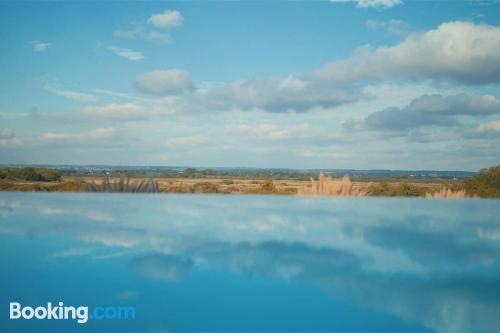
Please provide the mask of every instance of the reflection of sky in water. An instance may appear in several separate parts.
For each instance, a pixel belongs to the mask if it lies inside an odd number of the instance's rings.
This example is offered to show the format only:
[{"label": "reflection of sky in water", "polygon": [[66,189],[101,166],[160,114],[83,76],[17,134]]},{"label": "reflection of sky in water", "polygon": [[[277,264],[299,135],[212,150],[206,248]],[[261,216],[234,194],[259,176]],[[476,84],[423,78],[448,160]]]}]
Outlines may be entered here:
[{"label": "reflection of sky in water", "polygon": [[498,332],[500,325],[500,206],[498,201],[474,200],[373,199],[315,198],[258,196],[59,194],[3,194],[0,198],[1,296],[2,308],[7,310],[9,301],[19,301],[27,306],[62,300],[69,305],[132,305],[137,307],[137,321],[92,321],[82,326],[65,321],[9,321],[0,312],[0,330],[53,330],[204,331],[342,331],[410,332],[430,331],[449,332]]}]

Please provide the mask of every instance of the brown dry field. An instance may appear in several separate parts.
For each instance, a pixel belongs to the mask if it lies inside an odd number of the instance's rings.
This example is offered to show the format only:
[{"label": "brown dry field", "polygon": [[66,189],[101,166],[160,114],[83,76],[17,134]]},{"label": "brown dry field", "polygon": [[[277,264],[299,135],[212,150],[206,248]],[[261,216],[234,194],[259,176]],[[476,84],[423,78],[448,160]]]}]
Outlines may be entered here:
[{"label": "brown dry field", "polygon": [[[244,194],[261,193],[260,189],[265,179],[255,179],[251,180],[247,179],[233,178],[229,179],[213,178],[153,178],[158,182],[161,192],[172,193],[212,193],[217,192],[221,193]],[[63,192],[70,191],[85,191],[86,187],[84,182],[94,182],[99,185],[103,179],[96,177],[66,177],[60,182],[36,182],[20,181],[0,182],[0,190],[15,191],[59,191]],[[312,182],[299,180],[272,180],[278,194],[296,194],[298,189],[309,186]],[[438,180],[434,181],[418,181],[406,181],[428,191],[437,191],[444,185],[451,182]],[[367,189],[373,184],[379,183],[381,181],[354,181],[353,185],[355,189]],[[394,181],[388,180],[387,182],[393,185],[399,185],[400,181]],[[110,181],[118,181],[120,178],[110,178]],[[136,181],[140,179],[131,177],[131,181]],[[232,181],[232,184],[227,184],[228,180]]]},{"label": "brown dry field", "polygon": [[[210,183],[216,185],[220,188],[226,190],[235,189],[239,189],[243,192],[248,192],[248,190],[252,190],[259,189],[265,179],[261,179],[219,178],[151,178],[159,183],[161,189],[163,189],[174,186],[179,187],[187,187],[202,183]],[[295,189],[311,185],[311,181],[299,180],[273,180],[274,185],[280,190]],[[417,181],[407,181],[407,183],[413,184],[427,189],[440,189],[444,184],[448,184],[451,182],[442,180],[430,181],[427,180],[423,181],[415,180]],[[382,181],[353,181],[355,188],[366,188],[372,184],[381,183]],[[65,179],[83,180],[87,182],[94,182],[98,183],[102,182],[102,178],[96,177],[77,177],[73,178],[67,178]],[[399,185],[402,181],[392,180],[385,180],[383,181],[394,185]],[[227,186],[222,181],[229,179],[235,183]],[[117,181],[120,179],[116,177],[117,178],[110,178],[110,181]]]}]

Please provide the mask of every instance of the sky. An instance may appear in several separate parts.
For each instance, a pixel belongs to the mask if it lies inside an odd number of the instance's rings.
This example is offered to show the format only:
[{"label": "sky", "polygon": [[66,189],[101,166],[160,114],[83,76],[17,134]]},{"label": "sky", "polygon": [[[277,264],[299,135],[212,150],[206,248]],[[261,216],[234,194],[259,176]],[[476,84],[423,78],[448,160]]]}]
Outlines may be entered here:
[{"label": "sky", "polygon": [[316,168],[474,170],[500,164],[500,1],[334,0],[330,1],[198,1],[178,2],[120,1],[46,1],[0,2],[0,164],[49,164],[150,165],[208,167]]}]

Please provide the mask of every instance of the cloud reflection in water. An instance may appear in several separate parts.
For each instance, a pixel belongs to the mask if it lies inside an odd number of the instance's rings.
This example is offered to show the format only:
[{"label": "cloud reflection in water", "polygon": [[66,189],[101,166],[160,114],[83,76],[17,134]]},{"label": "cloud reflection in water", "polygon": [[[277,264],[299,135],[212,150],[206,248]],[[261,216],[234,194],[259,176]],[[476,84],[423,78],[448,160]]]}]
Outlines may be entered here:
[{"label": "cloud reflection in water", "polygon": [[[500,229],[500,208],[497,201],[478,200],[460,201],[405,199],[264,197],[252,196],[176,196],[120,195],[98,196],[85,194],[70,196],[8,194],[2,202],[5,213],[0,216],[0,235],[29,235],[36,238],[51,235],[76,238],[80,246],[101,245],[109,251],[100,255],[94,250],[87,260],[114,258],[113,252],[120,256],[127,250],[130,270],[141,277],[162,283],[170,283],[184,280],[192,270],[217,267],[254,277],[276,277],[293,281],[301,281],[320,288],[332,297],[344,299],[360,307],[385,312],[440,332],[496,332],[500,325],[500,243],[497,235]],[[107,219],[95,219],[96,211]]]}]

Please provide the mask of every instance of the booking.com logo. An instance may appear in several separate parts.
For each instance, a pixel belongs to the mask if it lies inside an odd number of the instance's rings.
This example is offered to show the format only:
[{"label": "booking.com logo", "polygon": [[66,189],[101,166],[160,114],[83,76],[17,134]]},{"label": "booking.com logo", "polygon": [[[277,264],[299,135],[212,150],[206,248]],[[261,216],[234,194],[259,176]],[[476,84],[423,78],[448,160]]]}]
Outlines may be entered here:
[{"label": "booking.com logo", "polygon": [[42,305],[34,307],[28,306],[23,306],[18,302],[10,302],[10,319],[13,320],[21,319],[54,320],[75,320],[80,324],[86,323],[89,320],[95,319],[96,320],[110,319],[121,320],[135,319],[136,314],[135,307],[129,306],[95,306],[89,311],[89,306],[67,306],[62,302],[58,302],[58,304],[54,305],[49,301],[46,306]]}]

